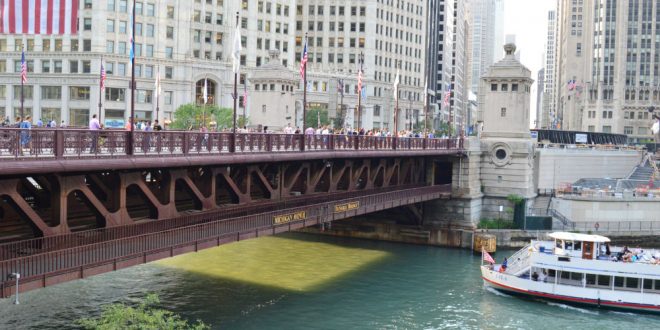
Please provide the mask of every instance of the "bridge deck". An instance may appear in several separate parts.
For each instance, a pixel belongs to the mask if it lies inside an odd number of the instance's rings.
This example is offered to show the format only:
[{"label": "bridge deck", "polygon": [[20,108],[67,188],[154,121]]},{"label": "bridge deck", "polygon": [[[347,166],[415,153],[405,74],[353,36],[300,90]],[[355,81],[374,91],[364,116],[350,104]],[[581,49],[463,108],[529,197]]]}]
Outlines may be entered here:
[{"label": "bridge deck", "polygon": [[[448,184],[400,189],[385,192],[365,191],[318,196],[304,200],[303,206],[287,204],[271,205],[271,210],[263,212],[269,208],[251,210],[253,214],[239,216],[235,213],[219,210],[201,213],[165,220],[148,222],[119,228],[99,230],[0,245],[0,274],[21,273],[21,292],[128,267],[139,264],[240,240],[288,231],[321,223],[439,198],[449,198],[451,188]],[[4,278],[0,282],[0,298],[12,295],[13,281]]]},{"label": "bridge deck", "polygon": [[78,171],[156,167],[168,167],[223,163],[235,163],[311,159],[344,157],[399,156],[406,154],[415,155],[438,155],[463,152],[463,140],[459,138],[441,139],[381,137],[369,136],[274,134],[249,133],[245,134],[189,132],[184,131],[134,132],[132,140],[129,132],[122,130],[107,130],[97,131],[74,129],[37,129],[29,130],[3,127],[0,131],[0,175]]}]

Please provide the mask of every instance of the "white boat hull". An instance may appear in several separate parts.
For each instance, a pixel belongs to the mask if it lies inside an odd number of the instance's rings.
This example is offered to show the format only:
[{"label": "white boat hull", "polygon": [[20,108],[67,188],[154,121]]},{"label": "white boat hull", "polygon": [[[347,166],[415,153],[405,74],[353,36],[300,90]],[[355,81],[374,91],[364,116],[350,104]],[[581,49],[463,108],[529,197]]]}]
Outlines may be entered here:
[{"label": "white boat hull", "polygon": [[[498,290],[516,295],[521,295],[564,302],[570,304],[587,305],[606,308],[631,310],[656,313],[660,313],[660,295],[656,294],[646,294],[638,292],[626,292],[603,289],[592,288],[564,285],[539,281],[533,281],[528,278],[523,278],[489,269],[487,266],[481,266],[482,277],[484,284]],[[499,265],[495,265],[494,269],[499,269]]]}]

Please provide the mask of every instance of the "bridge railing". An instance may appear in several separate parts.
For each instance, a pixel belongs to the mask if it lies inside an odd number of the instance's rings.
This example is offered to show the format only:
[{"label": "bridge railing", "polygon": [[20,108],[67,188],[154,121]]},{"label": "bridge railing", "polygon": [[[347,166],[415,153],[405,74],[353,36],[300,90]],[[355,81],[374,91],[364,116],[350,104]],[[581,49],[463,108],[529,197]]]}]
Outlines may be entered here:
[{"label": "bridge railing", "polygon": [[237,134],[209,132],[167,131],[152,132],[138,131],[133,132],[133,144],[129,143],[130,132],[123,130],[48,129],[48,128],[27,129],[11,128],[0,128],[0,160],[17,159],[84,159],[126,156],[132,154],[136,156],[186,156],[230,153],[233,140],[235,138],[235,152],[246,153],[281,152],[299,152],[303,150],[310,152],[319,151],[376,150],[447,150],[462,149],[464,141],[460,138],[432,139],[423,138],[335,135],[268,134],[258,133],[241,133]]},{"label": "bridge railing", "polygon": [[[164,227],[160,230],[152,231],[136,225],[137,230],[130,236],[120,236],[104,241],[92,240],[76,246],[68,246],[58,249],[43,249],[37,253],[27,250],[11,259],[0,261],[0,274],[19,273],[24,280],[48,274],[55,274],[65,270],[106,263],[137,256],[142,256],[146,253],[185,245],[207,239],[239,234],[247,230],[269,229],[275,226],[288,226],[292,223],[280,225],[274,224],[274,217],[280,215],[282,211],[274,211],[240,216],[229,219],[218,219],[218,214],[226,211],[218,211],[183,216],[178,219],[185,226],[172,228]],[[332,204],[357,201],[363,209],[425,195],[433,195],[449,192],[451,188],[447,185],[442,185],[392,191],[368,195],[349,197],[343,195],[341,199],[330,200],[324,195],[314,203],[286,208],[287,213],[305,212],[305,221],[316,221],[333,213]]]}]

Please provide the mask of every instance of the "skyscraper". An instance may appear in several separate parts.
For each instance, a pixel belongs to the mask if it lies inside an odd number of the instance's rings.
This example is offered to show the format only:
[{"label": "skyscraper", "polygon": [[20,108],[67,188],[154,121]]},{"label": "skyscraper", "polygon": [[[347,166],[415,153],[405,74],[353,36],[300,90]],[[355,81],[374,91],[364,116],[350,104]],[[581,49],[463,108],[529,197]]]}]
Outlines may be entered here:
[{"label": "skyscraper", "polygon": [[544,62],[544,88],[540,116],[537,120],[539,128],[555,128],[556,122],[554,119],[556,118],[556,93],[555,68],[556,58],[557,36],[556,11],[553,10],[548,12],[546,47]]},{"label": "skyscraper", "polygon": [[559,33],[557,60],[556,96],[558,117],[562,129],[569,129],[626,134],[632,142],[650,139],[651,114],[648,109],[660,100],[660,83],[657,78],[660,74],[660,31],[656,28],[660,21],[660,2],[648,0],[623,1],[609,0],[590,1],[578,0],[560,0],[558,17]]},{"label": "skyscraper", "polygon": [[502,45],[496,45],[498,27],[497,29],[496,23],[504,21],[497,19],[496,14],[500,0],[473,0],[469,2],[471,23],[470,26],[471,37],[470,44],[470,52],[471,66],[470,85],[471,89],[476,95],[480,82],[480,78],[495,61],[495,52],[497,47],[499,55]]}]

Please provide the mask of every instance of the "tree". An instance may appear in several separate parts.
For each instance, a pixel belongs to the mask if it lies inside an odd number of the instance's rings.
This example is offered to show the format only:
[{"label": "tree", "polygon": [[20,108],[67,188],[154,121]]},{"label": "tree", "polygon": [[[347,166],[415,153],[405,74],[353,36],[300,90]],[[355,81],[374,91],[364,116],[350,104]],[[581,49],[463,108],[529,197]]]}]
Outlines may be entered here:
[{"label": "tree", "polygon": [[210,327],[199,320],[195,324],[190,324],[178,315],[166,310],[155,308],[161,302],[156,294],[149,294],[145,299],[141,301],[137,307],[127,306],[121,303],[111,304],[103,307],[103,313],[97,318],[85,318],[75,322],[84,329],[106,330],[117,329],[161,329],[176,330],[193,329],[197,330],[210,329]]},{"label": "tree", "polygon": [[328,116],[328,110],[319,108],[312,108],[307,111],[305,123],[305,127],[318,127],[319,117],[320,119],[320,125],[322,126],[331,124]]},{"label": "tree", "polygon": [[[231,128],[233,127],[233,109],[227,108],[221,108],[215,105],[207,106],[202,106],[194,104],[183,104],[174,113],[174,120],[170,126],[173,129],[187,130],[190,129],[196,129],[200,127],[204,124],[208,128],[213,120],[216,122],[218,129]],[[237,127],[243,127],[249,123],[249,118],[237,117]]]}]

